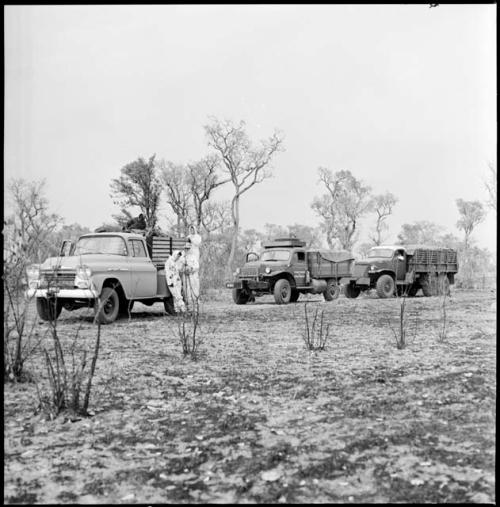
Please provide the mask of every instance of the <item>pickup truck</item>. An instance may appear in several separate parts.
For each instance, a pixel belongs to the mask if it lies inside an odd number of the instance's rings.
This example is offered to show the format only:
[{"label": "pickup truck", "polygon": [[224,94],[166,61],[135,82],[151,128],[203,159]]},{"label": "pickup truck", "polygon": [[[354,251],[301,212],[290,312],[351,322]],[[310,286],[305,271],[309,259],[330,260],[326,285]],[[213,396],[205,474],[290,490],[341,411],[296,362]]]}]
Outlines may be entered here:
[{"label": "pickup truck", "polygon": [[450,285],[454,283],[454,276],[458,271],[457,251],[447,248],[428,247],[421,245],[383,245],[370,248],[366,258],[355,262],[354,270],[351,276],[343,278],[341,282],[344,286],[344,292],[347,298],[355,298],[363,291],[375,289],[380,298],[393,297],[396,291],[400,295],[406,295],[414,297],[421,288],[424,297],[449,293]]},{"label": "pickup truck", "polygon": [[296,238],[280,238],[263,243],[264,251],[259,255],[254,252],[247,253],[244,265],[236,270],[234,281],[226,283],[226,287],[232,289],[233,301],[237,304],[245,304],[256,297],[273,293],[276,304],[286,304],[297,301],[301,293],[323,294],[325,300],[330,301],[337,298],[340,293],[339,279],[351,275],[354,258],[351,253],[342,251],[338,252],[305,248],[306,243]]},{"label": "pickup truck", "polygon": [[163,302],[166,313],[174,314],[173,298],[166,283],[164,267],[165,260],[173,250],[184,249],[186,239],[161,236],[152,236],[152,242],[146,243],[146,237],[139,233],[119,232],[101,232],[82,235],[76,242],[64,241],[59,256],[46,259],[41,265],[32,265],[27,269],[28,281],[28,297],[35,297],[38,315],[43,320],[54,320],[58,318],[63,308],[70,311],[84,307],[94,307],[97,322],[105,324],[113,323],[119,315],[127,315],[136,300],[149,306],[157,302]]}]

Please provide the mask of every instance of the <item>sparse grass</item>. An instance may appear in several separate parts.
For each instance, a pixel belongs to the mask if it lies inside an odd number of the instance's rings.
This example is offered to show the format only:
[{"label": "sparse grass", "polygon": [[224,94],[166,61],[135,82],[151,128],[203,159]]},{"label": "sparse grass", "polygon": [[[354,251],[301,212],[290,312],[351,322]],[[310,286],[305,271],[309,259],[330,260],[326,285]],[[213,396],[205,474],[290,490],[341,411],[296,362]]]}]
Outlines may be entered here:
[{"label": "sparse grass", "polygon": [[[107,327],[99,355],[99,361],[92,398],[95,417],[69,423],[60,417],[50,421],[32,415],[34,384],[6,384],[4,391],[4,502],[24,501],[28,491],[38,503],[237,503],[388,503],[401,502],[448,503],[495,502],[496,318],[492,293],[458,293],[447,309],[447,321],[453,324],[453,335],[447,337],[453,348],[436,341],[436,298],[416,298],[407,301],[406,310],[419,315],[419,338],[402,353],[387,341],[387,308],[394,312],[394,300],[340,298],[330,304],[317,297],[308,303],[309,316],[316,307],[334,327],[335,348],[327,346],[321,353],[304,354],[304,301],[293,305],[275,305],[272,297],[244,306],[235,305],[228,294],[227,304],[207,302],[200,313],[203,331],[207,322],[219,327],[204,343],[204,361],[179,361],[180,347],[176,331],[178,317],[164,317],[160,305],[136,309],[130,321],[125,319]],[[70,347],[82,311],[63,312],[57,324],[63,349]],[[90,348],[94,336],[84,331],[94,325],[87,318],[77,343]],[[36,370],[46,366],[39,350],[30,365]]]}]

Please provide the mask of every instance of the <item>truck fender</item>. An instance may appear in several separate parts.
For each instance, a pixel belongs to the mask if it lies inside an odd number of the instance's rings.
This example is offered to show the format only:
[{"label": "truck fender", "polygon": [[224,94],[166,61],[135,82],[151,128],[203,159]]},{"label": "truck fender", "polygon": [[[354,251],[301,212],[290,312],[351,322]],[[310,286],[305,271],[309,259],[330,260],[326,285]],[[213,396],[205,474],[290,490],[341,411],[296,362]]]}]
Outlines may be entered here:
[{"label": "truck fender", "polygon": [[282,270],[283,271],[273,272],[270,280],[272,284],[272,286],[280,279],[284,278],[288,279],[293,289],[296,285],[295,278],[288,271]]},{"label": "truck fender", "polygon": [[111,277],[105,274],[97,274],[92,276],[91,280],[94,287],[98,294],[101,294],[104,286],[112,285],[114,283],[118,283],[122,290],[125,297],[129,300],[130,294],[129,287],[116,275]]}]

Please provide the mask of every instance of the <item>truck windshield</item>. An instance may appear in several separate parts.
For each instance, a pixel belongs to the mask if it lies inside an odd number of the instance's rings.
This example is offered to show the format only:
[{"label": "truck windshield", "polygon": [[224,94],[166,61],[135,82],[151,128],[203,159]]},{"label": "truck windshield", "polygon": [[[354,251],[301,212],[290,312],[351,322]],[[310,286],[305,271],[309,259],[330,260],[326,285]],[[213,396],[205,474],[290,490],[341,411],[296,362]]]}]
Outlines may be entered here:
[{"label": "truck windshield", "polygon": [[390,248],[373,248],[368,252],[367,257],[370,258],[375,257],[390,258],[393,256],[394,250]]},{"label": "truck windshield", "polygon": [[73,255],[98,254],[110,254],[127,256],[127,250],[124,240],[120,237],[116,236],[93,236],[91,237],[82,237],[76,243]]},{"label": "truck windshield", "polygon": [[288,261],[290,257],[290,251],[284,250],[279,250],[271,249],[273,250],[268,250],[263,252],[261,255],[261,261]]}]

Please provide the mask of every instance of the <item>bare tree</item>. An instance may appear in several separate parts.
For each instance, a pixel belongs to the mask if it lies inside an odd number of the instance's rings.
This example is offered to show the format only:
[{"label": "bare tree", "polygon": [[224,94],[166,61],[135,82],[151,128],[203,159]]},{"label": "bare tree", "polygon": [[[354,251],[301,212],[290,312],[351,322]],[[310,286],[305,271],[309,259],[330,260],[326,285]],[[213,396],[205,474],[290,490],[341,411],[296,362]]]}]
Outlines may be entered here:
[{"label": "bare tree", "polygon": [[201,225],[208,235],[216,231],[223,233],[226,231],[227,227],[231,222],[231,206],[229,201],[207,201],[203,207],[203,212],[201,218]]},{"label": "bare tree", "polygon": [[221,162],[217,155],[213,154],[205,157],[199,161],[188,165],[188,184],[190,188],[193,204],[196,226],[204,225],[204,206],[208,203],[213,191],[218,187],[229,182],[230,178],[221,179],[218,173]]},{"label": "bare tree", "polygon": [[279,133],[275,132],[266,140],[262,140],[257,148],[253,146],[246,131],[246,124],[242,120],[237,126],[228,120],[223,121],[211,116],[209,124],[204,126],[208,139],[208,143],[222,159],[223,169],[234,186],[234,193],[231,203],[231,209],[233,232],[230,252],[225,275],[229,279],[231,275],[232,267],[238,241],[240,218],[239,207],[241,196],[256,184],[260,183],[266,178],[270,176],[270,172],[267,170],[273,157],[282,147],[283,140]]},{"label": "bare tree", "polygon": [[492,208],[496,213],[497,209],[497,166],[496,162],[490,162],[488,165],[490,170],[488,178],[485,182],[485,186],[487,190],[489,198],[488,197],[487,205]]},{"label": "bare tree", "polygon": [[11,215],[5,220],[3,234],[4,240],[3,291],[4,313],[4,377],[14,381],[23,378],[23,369],[25,361],[34,349],[30,342],[34,332],[35,321],[28,323],[30,299],[24,294],[27,287],[26,271],[31,263],[43,261],[47,250],[50,236],[62,220],[59,216],[48,212],[48,202],[44,195],[44,180],[37,182],[28,182],[22,179],[13,179],[8,186]]},{"label": "bare tree", "polygon": [[[148,229],[152,229],[156,224],[161,191],[161,185],[156,173],[155,154],[146,161],[141,156],[137,160],[126,165],[122,168],[120,177],[111,181],[111,197],[115,198],[114,203],[120,206],[123,214],[127,206],[138,207],[144,216],[146,223]],[[130,218],[130,212],[126,212],[125,215]],[[121,216],[114,217],[119,221]]]},{"label": "bare tree", "polygon": [[165,187],[166,200],[176,217],[176,230],[177,234],[185,234],[193,217],[194,211],[192,201],[188,170],[185,165],[162,160],[159,164],[161,179]]},{"label": "bare tree", "polygon": [[385,192],[387,193],[375,196],[372,201],[372,205],[377,217],[375,228],[376,235],[371,237],[371,239],[375,245],[382,245],[382,233],[388,229],[386,222],[387,217],[391,215],[394,207],[398,200],[391,192]]},{"label": "bare tree", "polygon": [[457,199],[456,202],[460,216],[460,217],[456,224],[458,229],[463,230],[464,234],[464,242],[466,251],[469,245],[470,236],[476,226],[484,220],[485,216],[485,211],[482,204],[478,201],[465,201],[462,199]]},{"label": "bare tree", "polygon": [[319,167],[320,181],[326,186],[327,194],[313,200],[311,207],[323,220],[322,224],[327,236],[327,241],[330,248],[334,248],[337,242],[342,249],[351,250],[356,239],[358,221],[370,209],[371,203],[370,196],[371,188],[353,176],[351,172],[347,170],[338,171],[333,174],[329,169]]},{"label": "bare tree", "polygon": [[410,224],[403,224],[400,232],[397,237],[399,243],[403,245],[414,244],[418,244],[432,246],[436,245],[440,242],[440,238],[444,231],[443,227],[432,222],[422,220],[424,221],[417,221]]},{"label": "bare tree", "polygon": [[484,220],[486,214],[482,204],[478,201],[466,201],[462,199],[457,199],[456,202],[460,217],[456,224],[458,229],[464,231],[463,263],[462,261],[465,284],[469,287],[472,282],[473,272],[473,265],[471,261],[471,253],[470,248],[471,244],[470,239],[472,233],[475,227]]}]

